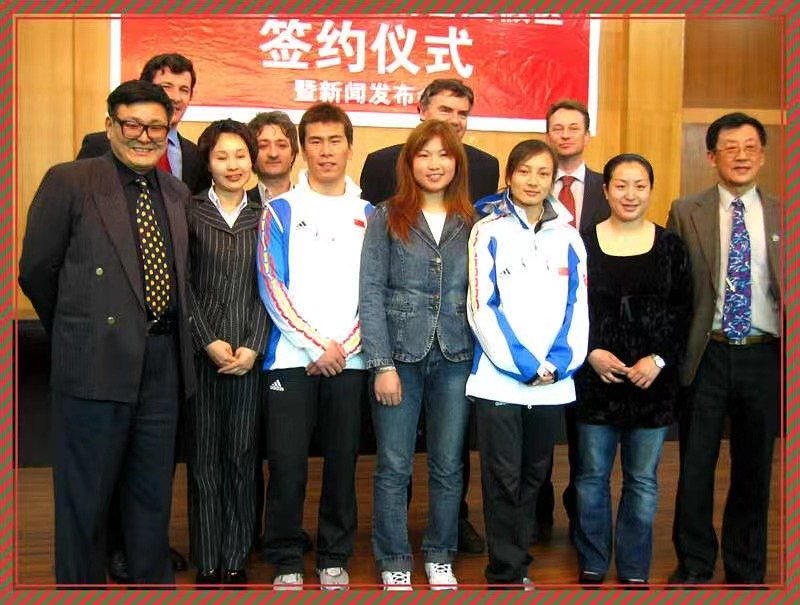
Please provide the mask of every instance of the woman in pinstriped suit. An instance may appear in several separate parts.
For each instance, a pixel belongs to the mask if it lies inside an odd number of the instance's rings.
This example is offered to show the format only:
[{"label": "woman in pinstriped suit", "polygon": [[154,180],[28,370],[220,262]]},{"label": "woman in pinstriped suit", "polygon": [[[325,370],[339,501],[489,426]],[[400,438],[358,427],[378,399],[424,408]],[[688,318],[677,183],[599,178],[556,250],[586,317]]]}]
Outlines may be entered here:
[{"label": "woman in pinstriped suit", "polygon": [[198,569],[197,584],[246,584],[245,564],[251,546],[255,514],[255,482],[252,470],[257,455],[256,438],[260,380],[260,371],[255,362],[266,346],[269,320],[258,293],[255,269],[256,232],[261,210],[260,203],[248,201],[246,189],[257,154],[256,142],[245,124],[228,119],[212,123],[199,137],[198,147],[210,170],[213,181],[211,188],[192,199],[187,211],[189,229],[191,274],[190,283],[193,336],[197,358],[198,394],[190,404],[187,418],[189,438],[189,522],[192,560]]}]

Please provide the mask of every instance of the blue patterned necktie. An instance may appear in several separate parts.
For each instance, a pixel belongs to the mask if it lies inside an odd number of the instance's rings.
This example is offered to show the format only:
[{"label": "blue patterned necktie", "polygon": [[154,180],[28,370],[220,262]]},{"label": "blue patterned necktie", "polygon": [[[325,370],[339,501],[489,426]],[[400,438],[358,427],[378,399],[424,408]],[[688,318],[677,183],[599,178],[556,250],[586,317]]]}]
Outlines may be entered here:
[{"label": "blue patterned necktie", "polygon": [[722,328],[727,337],[731,339],[742,339],[749,333],[751,326],[751,254],[750,241],[744,219],[744,205],[741,199],[737,198],[732,201],[732,223],[722,320]]}]

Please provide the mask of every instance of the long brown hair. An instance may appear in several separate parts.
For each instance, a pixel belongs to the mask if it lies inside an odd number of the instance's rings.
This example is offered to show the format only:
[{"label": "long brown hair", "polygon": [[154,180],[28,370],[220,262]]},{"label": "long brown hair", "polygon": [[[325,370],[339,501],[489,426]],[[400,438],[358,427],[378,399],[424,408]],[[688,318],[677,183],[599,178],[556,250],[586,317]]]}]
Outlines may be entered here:
[{"label": "long brown hair", "polygon": [[421,210],[423,193],[413,174],[413,162],[416,155],[432,138],[439,137],[443,148],[455,161],[455,172],[452,180],[445,189],[443,194],[447,215],[459,215],[469,226],[474,219],[474,210],[468,195],[467,166],[466,155],[462,144],[454,129],[445,122],[437,120],[425,120],[412,131],[402,149],[396,165],[397,179],[397,192],[387,202],[389,231],[403,241],[407,241],[410,227],[415,224]]}]

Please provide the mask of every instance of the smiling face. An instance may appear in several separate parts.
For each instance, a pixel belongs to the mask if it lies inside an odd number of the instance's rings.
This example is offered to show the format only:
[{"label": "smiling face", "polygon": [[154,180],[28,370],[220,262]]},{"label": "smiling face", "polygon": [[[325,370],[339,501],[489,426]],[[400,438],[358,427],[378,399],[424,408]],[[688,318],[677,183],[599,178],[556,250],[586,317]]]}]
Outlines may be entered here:
[{"label": "smiling face", "polygon": [[262,127],[257,137],[258,151],[257,164],[256,168],[259,175],[268,179],[275,179],[283,177],[290,173],[295,159],[290,140],[278,125],[268,124]]},{"label": "smiling face", "polygon": [[637,162],[623,162],[614,168],[608,185],[603,186],[604,192],[608,200],[610,209],[613,216],[620,221],[627,222],[638,220],[642,218],[648,209],[652,188],[647,171],[643,165]]},{"label": "smiling face", "polygon": [[309,182],[314,189],[327,194],[340,194],[344,192],[344,183],[347,164],[352,155],[352,149],[347,141],[344,124],[337,122],[313,122],[305,125],[305,137],[302,148],[302,154],[308,168]]},{"label": "smiling face", "polygon": [[128,138],[123,134],[121,122],[129,122],[147,126],[168,126],[167,112],[162,104],[154,102],[142,102],[128,105],[122,104],[116,106],[114,115],[115,119],[107,116],[105,124],[107,136],[113,153],[122,163],[135,172],[143,174],[154,168],[166,148],[166,138],[154,142],[147,133],[147,129],[143,129],[139,136],[133,139]]},{"label": "smiling face", "polygon": [[442,193],[454,178],[456,161],[444,148],[440,137],[434,136],[414,155],[412,167],[414,179],[423,191],[430,193]]},{"label": "smiling face", "polygon": [[759,172],[765,161],[764,148],[760,141],[758,132],[750,123],[736,128],[724,129],[720,131],[717,144],[715,149],[706,153],[710,164],[716,168],[719,180],[723,187],[736,194],[746,191],[755,184]]},{"label": "smiling face", "polygon": [[221,191],[233,193],[240,192],[244,189],[251,175],[252,166],[250,154],[246,143],[242,137],[237,134],[224,132],[219,135],[216,143],[209,153],[209,169],[211,173],[215,189],[218,193]]},{"label": "smiling face", "polygon": [[175,127],[181,120],[191,100],[193,92],[192,85],[191,73],[188,71],[177,73],[172,72],[169,68],[165,67],[153,76],[152,83],[161,87],[166,93],[172,102],[174,110],[170,126]]},{"label": "smiling face", "polygon": [[457,96],[450,91],[444,91],[430,97],[429,104],[424,108],[420,108],[420,116],[422,120],[435,119],[447,122],[455,129],[459,138],[463,138],[466,131],[467,121],[471,108],[469,98]]},{"label": "smiling face", "polygon": [[541,152],[530,156],[516,166],[511,176],[507,181],[507,185],[510,189],[513,202],[527,210],[539,210],[552,188],[555,171],[551,154],[546,152]]}]

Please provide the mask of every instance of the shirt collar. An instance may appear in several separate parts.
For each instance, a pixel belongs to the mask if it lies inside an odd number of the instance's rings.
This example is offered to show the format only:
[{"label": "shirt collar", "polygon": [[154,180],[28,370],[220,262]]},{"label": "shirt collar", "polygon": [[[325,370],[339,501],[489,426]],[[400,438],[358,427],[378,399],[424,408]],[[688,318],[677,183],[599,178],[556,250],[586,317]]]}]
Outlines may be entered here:
[{"label": "shirt collar", "polygon": [[180,146],[179,145],[179,141],[177,128],[173,127],[169,131],[167,135],[167,139],[168,145],[170,144],[176,147]]},{"label": "shirt collar", "polygon": [[116,166],[120,181],[123,187],[135,182],[138,178],[143,177],[146,179],[149,188],[153,189],[158,187],[157,181],[154,168],[143,174],[137,173],[121,162],[113,152],[109,151],[113,159]]},{"label": "shirt collar", "polygon": [[749,209],[754,204],[760,202],[760,197],[755,184],[743,194],[736,196],[722,186],[718,184],[718,191],[721,208],[727,211],[731,211],[731,205],[734,199],[741,199],[744,205],[745,209]]},{"label": "shirt collar", "polygon": [[556,182],[563,176],[571,176],[582,183],[586,182],[585,181],[586,165],[583,161],[578,168],[572,172],[568,173],[563,170],[559,167],[556,173]]},{"label": "shirt collar", "polygon": [[[219,198],[212,185],[208,191],[208,196],[210,200],[214,205],[220,212],[230,214],[230,212],[223,209]],[[242,194],[242,199],[240,203],[233,211],[235,213],[240,212],[247,205],[248,201],[247,194],[244,190]]]}]

